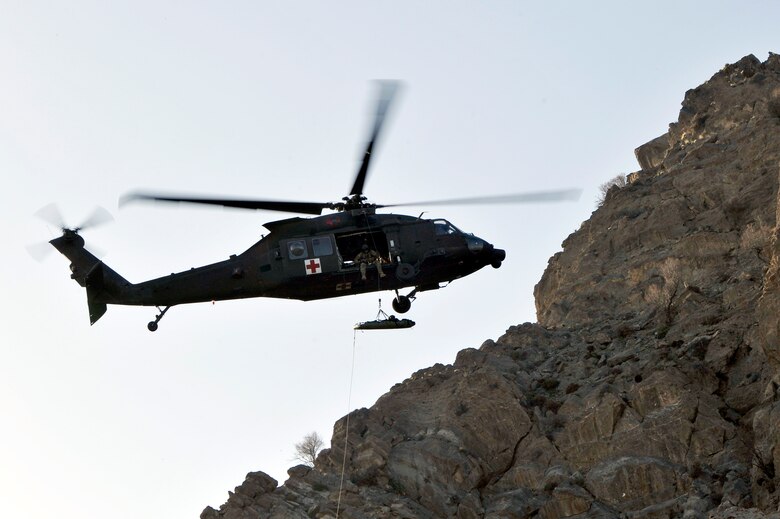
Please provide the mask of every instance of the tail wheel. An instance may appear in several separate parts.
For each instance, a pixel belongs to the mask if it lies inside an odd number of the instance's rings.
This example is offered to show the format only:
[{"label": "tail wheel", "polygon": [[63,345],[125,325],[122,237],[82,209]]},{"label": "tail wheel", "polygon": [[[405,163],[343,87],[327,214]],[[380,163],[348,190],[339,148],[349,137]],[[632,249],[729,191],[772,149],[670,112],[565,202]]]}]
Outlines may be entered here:
[{"label": "tail wheel", "polygon": [[163,308],[157,307],[157,308],[160,313],[155,316],[155,320],[151,321],[147,324],[147,328],[150,332],[154,332],[158,329],[158,325],[159,321],[163,318],[166,313],[172,306],[167,306]]},{"label": "tail wheel", "polygon": [[409,311],[411,307],[411,302],[410,297],[398,295],[392,302],[392,306],[395,312],[403,314]]}]

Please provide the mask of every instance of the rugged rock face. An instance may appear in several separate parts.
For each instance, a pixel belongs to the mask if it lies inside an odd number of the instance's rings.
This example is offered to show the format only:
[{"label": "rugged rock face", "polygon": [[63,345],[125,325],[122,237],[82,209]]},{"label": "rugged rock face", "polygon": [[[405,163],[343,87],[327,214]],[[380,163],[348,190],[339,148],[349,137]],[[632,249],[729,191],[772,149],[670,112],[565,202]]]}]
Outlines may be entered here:
[{"label": "rugged rock face", "polygon": [[[250,473],[220,509],[205,508],[202,519],[341,517],[580,518],[710,517],[715,519],[780,517],[780,395],[780,241],[778,235],[780,164],[780,56],[772,54],[765,63],[749,56],[715,74],[708,82],[686,93],[678,121],[665,134],[636,150],[642,170],[629,175],[628,186],[611,188],[603,205],[563,245],[563,251],[554,256],[535,290],[539,323],[513,326],[499,340],[460,352],[454,364],[421,370],[394,387],[372,407],[355,411],[335,424],[331,449],[320,453],[314,468],[293,467],[283,487],[261,472]],[[346,476],[340,492],[342,462],[346,459]]]}]

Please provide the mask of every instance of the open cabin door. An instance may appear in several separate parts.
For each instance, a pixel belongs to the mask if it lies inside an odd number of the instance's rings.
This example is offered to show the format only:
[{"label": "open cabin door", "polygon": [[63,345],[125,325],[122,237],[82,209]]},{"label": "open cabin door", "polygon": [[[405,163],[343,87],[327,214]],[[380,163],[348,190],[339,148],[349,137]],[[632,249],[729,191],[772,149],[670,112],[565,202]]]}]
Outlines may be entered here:
[{"label": "open cabin door", "polygon": [[378,230],[368,232],[364,231],[339,234],[335,236],[338,254],[341,258],[341,264],[340,266],[342,270],[351,270],[359,268],[354,261],[355,257],[361,252],[363,245],[367,245],[372,250],[377,252],[384,262],[390,263],[391,259],[386,235],[384,231]]}]

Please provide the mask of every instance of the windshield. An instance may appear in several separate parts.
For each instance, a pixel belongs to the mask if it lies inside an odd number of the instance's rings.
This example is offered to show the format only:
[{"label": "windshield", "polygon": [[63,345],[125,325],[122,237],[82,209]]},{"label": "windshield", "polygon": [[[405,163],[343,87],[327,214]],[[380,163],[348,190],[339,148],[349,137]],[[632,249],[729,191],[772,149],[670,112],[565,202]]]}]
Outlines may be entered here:
[{"label": "windshield", "polygon": [[461,231],[449,222],[443,219],[438,219],[433,221],[434,222],[435,230],[437,235],[442,235],[463,234]]}]

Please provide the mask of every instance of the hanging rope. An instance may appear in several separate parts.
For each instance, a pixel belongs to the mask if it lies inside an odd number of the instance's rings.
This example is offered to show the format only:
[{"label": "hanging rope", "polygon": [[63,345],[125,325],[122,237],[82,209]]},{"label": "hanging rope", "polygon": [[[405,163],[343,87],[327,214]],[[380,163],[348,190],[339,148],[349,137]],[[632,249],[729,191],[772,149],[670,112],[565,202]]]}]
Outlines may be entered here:
[{"label": "hanging rope", "polygon": [[346,419],[345,430],[344,451],[342,463],[340,482],[337,502],[336,519],[339,517],[340,506],[346,465],[348,442],[348,437],[351,409],[351,399],[354,375],[354,371],[356,351],[356,340],[357,330],[353,330],[352,360],[348,398],[347,415]]},{"label": "hanging rope", "polygon": [[387,319],[388,317],[386,313],[382,310],[382,303],[381,296],[378,300],[378,311],[377,315],[376,320],[380,320],[380,318],[382,318]]},{"label": "hanging rope", "polygon": [[[368,232],[368,237],[371,239],[372,249],[379,255],[381,262],[384,262],[384,257],[380,253],[380,249],[376,241],[376,237],[375,235],[369,219],[369,215],[364,211],[362,212]],[[377,287],[377,291],[381,291],[381,279],[379,275],[382,272],[380,264],[376,266],[377,272],[377,276],[376,281]],[[380,311],[381,309],[381,298],[380,300]]]}]

